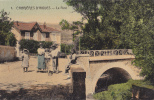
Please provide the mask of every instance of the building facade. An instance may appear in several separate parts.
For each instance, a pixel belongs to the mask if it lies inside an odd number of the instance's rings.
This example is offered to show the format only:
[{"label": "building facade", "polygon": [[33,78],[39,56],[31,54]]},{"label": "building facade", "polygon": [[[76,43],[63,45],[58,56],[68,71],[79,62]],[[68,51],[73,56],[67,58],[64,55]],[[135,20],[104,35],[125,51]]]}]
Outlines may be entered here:
[{"label": "building facade", "polygon": [[61,34],[60,31],[57,30],[53,28],[49,27],[44,23],[43,25],[40,25],[36,22],[32,22],[30,23],[20,22],[17,21],[15,22],[14,23],[12,30],[11,30],[13,34],[14,34],[18,42],[19,41],[22,39],[26,39],[40,41],[50,41],[54,43],[54,44],[58,44],[58,48],[56,48],[60,51],[61,38]]}]

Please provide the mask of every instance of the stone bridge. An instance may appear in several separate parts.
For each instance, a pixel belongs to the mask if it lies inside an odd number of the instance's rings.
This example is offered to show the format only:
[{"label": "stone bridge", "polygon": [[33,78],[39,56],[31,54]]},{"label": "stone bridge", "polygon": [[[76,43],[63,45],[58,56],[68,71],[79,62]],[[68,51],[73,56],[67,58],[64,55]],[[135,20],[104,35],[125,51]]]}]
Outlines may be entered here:
[{"label": "stone bridge", "polygon": [[[107,80],[106,78],[110,79],[113,81],[112,84],[121,83],[127,82],[128,79],[132,79],[136,80],[139,79],[143,79],[143,78],[139,76],[140,70],[132,64],[132,62],[135,58],[135,56],[133,54],[131,49],[116,49],[112,50],[87,50],[79,51],[77,55],[78,56],[77,60],[77,64],[72,65],[71,68],[72,81],[73,85],[73,90],[74,92],[79,90],[80,89],[85,90],[85,93],[81,92],[78,94],[85,94],[85,97],[87,97],[87,95],[95,93],[101,87],[98,85],[106,85],[102,83],[104,82],[105,84]],[[104,81],[98,82],[102,79],[104,79]],[[84,95],[83,96],[84,98]]]}]

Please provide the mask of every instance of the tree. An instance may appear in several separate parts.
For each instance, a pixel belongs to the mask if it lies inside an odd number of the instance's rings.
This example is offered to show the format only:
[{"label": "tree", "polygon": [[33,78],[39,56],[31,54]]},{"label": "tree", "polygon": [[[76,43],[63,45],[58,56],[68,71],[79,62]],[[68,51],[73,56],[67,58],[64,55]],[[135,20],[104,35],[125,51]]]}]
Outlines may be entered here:
[{"label": "tree", "polygon": [[134,45],[133,49],[134,53],[136,56],[135,62],[134,60],[136,66],[140,66],[142,69],[141,75],[144,76],[145,76],[146,79],[152,81],[150,82],[154,83],[154,26],[153,21],[154,23],[154,17],[152,17],[147,24],[143,24],[142,26],[143,28],[141,30],[141,34],[137,36],[139,37],[136,37],[140,39],[140,42],[136,41],[135,40],[133,47]]},{"label": "tree", "polygon": [[[77,48],[78,46],[80,51],[80,39],[79,41],[80,37],[81,35],[82,37],[83,23],[82,21],[74,21],[72,24],[67,21],[63,19],[64,20],[60,20],[62,21],[58,24],[61,26],[62,30],[69,30],[73,31],[73,37],[74,45],[73,49],[75,49],[76,50]],[[76,45],[79,43],[79,46]]]},{"label": "tree", "polygon": [[15,46],[16,42],[16,39],[13,33],[11,33],[11,30],[13,23],[8,16],[9,14],[3,10],[0,12],[1,16],[0,17],[0,45],[6,45]]},{"label": "tree", "polygon": [[61,44],[61,52],[62,52],[66,54],[71,54],[71,50],[73,45]]},{"label": "tree", "polygon": [[[154,41],[153,16],[153,8],[154,4],[153,0],[121,0],[112,2],[112,0],[111,1],[107,0],[86,0],[82,1],[78,0],[66,0],[65,2],[70,6],[72,6],[75,11],[81,14],[84,20],[86,20],[84,24],[82,29],[83,35],[81,39],[81,45],[82,49],[117,49],[122,48],[120,49],[128,48],[133,49],[133,51],[136,57],[135,61],[134,61],[136,66],[138,66],[142,68],[142,70],[141,74],[146,77],[146,79],[150,80],[154,82],[154,51],[153,53],[154,47]],[[71,25],[68,22],[67,26]]]},{"label": "tree", "polygon": [[135,62],[135,65],[141,68],[142,68],[141,75],[145,76],[145,79],[149,80],[152,82],[154,82],[154,47],[154,29],[153,24],[154,18],[153,7],[152,9],[154,2],[151,0],[145,0],[147,1],[141,0],[125,0],[125,1],[118,3],[114,4],[111,8],[115,10],[110,12],[110,13],[117,22],[120,23],[119,30],[120,35],[120,39],[119,48],[123,47],[128,48],[126,47],[132,48],[136,58],[134,62]]},{"label": "tree", "polygon": [[[82,26],[81,31],[83,34],[81,38],[81,44],[81,49],[101,49],[114,48],[118,45],[119,37],[119,33],[115,31],[116,24],[114,27],[109,25],[113,23],[110,23],[111,20],[106,20],[109,16],[110,15],[105,16],[104,12],[107,13],[107,9],[108,10],[112,11],[112,9],[110,9],[110,6],[113,5],[113,2],[109,1],[101,0],[86,0],[82,1],[78,0],[79,1],[73,0],[66,0],[65,2],[70,6],[72,6],[74,10],[82,15],[82,21],[80,21],[82,24],[84,20],[84,24]],[[62,30],[63,29],[67,29],[65,28],[67,27],[63,27],[63,26],[67,26],[68,27],[73,26],[65,20],[65,21],[62,22],[67,22],[62,26]],[[76,43],[79,45],[80,43]],[[71,28],[67,28],[68,29],[70,29]],[[103,21],[104,19],[104,23]]]}]

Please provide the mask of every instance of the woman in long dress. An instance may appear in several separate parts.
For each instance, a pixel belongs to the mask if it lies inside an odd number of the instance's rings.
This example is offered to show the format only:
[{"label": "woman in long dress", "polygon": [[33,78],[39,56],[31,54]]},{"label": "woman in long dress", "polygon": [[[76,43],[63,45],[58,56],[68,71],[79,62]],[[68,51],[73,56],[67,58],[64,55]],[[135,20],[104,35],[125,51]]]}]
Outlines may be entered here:
[{"label": "woman in long dress", "polygon": [[22,58],[22,62],[23,72],[28,72],[29,62],[29,51],[26,49],[23,50]]},{"label": "woman in long dress", "polygon": [[41,43],[40,45],[40,49],[39,47],[37,51],[38,53],[38,64],[37,68],[40,70],[41,69],[46,69],[45,60],[45,48],[44,50]]}]

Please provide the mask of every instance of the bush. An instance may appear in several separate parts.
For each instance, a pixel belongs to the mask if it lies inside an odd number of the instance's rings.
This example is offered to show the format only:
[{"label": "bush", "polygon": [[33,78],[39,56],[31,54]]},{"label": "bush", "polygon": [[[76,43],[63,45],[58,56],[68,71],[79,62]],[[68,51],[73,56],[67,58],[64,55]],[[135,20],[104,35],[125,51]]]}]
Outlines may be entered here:
[{"label": "bush", "polygon": [[0,32],[0,45],[14,46],[16,45],[16,41],[17,41],[14,34],[10,32]]},{"label": "bush", "polygon": [[41,44],[42,42],[43,48],[49,48],[53,43],[52,42],[40,41]]},{"label": "bush", "polygon": [[10,33],[9,36],[9,40],[8,38],[9,44],[7,45],[14,46],[16,45],[16,41],[17,41],[13,33]]},{"label": "bush", "polygon": [[30,40],[22,39],[22,41],[21,39],[19,43],[20,45],[20,49],[24,50],[22,49],[28,49],[30,53],[37,53],[37,49],[39,48],[39,42],[34,40]]},{"label": "bush", "polygon": [[21,39],[19,43],[20,45],[20,49],[24,50],[22,49],[28,49],[30,53],[37,53],[37,49],[40,47],[39,44],[40,43],[42,43],[43,47],[44,48],[48,48],[54,43],[50,42],[41,41],[39,42],[40,41],[30,40],[22,39],[22,41]]},{"label": "bush", "polygon": [[130,100],[131,96],[131,93],[129,84],[125,83],[121,84],[110,85],[108,88],[108,91],[104,91],[96,94],[95,93],[94,98],[96,98],[100,100]]},{"label": "bush", "polygon": [[61,52],[65,53],[66,54],[70,54],[71,52],[72,47],[73,49],[73,45],[61,44]]},{"label": "bush", "polygon": [[150,88],[154,88],[154,86],[148,84],[150,84],[150,83],[145,81],[139,80],[130,80],[126,83],[118,84],[111,85],[108,87],[108,91],[104,91],[99,93],[94,94],[94,98],[101,100],[130,100],[132,95],[130,94],[132,94],[131,89],[132,89],[132,85],[134,85],[142,87]]}]

